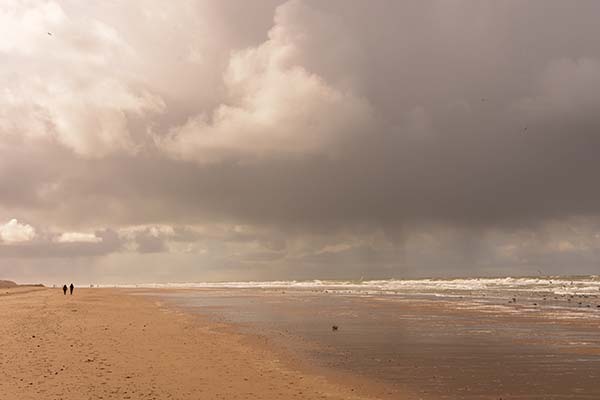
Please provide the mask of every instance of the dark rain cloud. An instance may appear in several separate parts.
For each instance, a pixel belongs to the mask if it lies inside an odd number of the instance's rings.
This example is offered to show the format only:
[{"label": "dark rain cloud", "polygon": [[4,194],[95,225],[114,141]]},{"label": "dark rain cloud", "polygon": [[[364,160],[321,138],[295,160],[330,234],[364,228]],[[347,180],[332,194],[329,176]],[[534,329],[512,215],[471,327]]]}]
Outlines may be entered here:
[{"label": "dark rain cloud", "polygon": [[[122,14],[97,4],[88,10],[72,2],[59,2],[42,20],[54,29],[52,38],[38,38],[26,23],[20,39],[0,41],[0,58],[7,66],[0,74],[6,89],[0,100],[0,217],[5,221],[15,218],[58,232],[104,229],[118,236],[98,243],[20,243],[0,246],[2,257],[67,257],[180,251],[224,272],[245,270],[262,277],[301,276],[385,275],[529,273],[541,266],[557,269],[563,264],[589,272],[599,244],[594,222],[600,213],[600,188],[595,184],[600,166],[600,53],[597,2],[521,1],[492,2],[294,1],[259,3],[255,8],[227,2],[197,1],[160,10],[160,4],[122,4]],[[142,228],[126,246],[117,232],[132,226],[174,226],[172,234],[157,236]],[[204,272],[187,268],[173,273],[178,277],[193,277]],[[523,231],[537,238],[524,248]],[[23,9],[7,17],[22,23]],[[76,36],[93,19],[96,28]],[[426,233],[438,239],[435,246],[421,235]],[[144,15],[131,25],[126,15]],[[578,236],[563,228],[574,225]],[[182,29],[172,28],[177,19]]]}]

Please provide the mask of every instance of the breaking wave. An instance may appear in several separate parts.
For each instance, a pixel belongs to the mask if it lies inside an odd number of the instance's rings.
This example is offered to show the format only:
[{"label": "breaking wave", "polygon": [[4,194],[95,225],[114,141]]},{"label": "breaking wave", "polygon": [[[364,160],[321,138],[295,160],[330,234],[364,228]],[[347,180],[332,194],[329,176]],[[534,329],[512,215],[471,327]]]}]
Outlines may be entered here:
[{"label": "breaking wave", "polygon": [[565,276],[485,278],[435,279],[399,279],[352,281],[331,280],[291,281],[262,281],[228,282],[200,282],[166,283],[129,284],[119,285],[93,285],[99,287],[137,288],[160,289],[164,288],[181,289],[208,288],[267,289],[294,289],[347,290],[356,292],[403,293],[448,294],[448,295],[472,292],[496,292],[513,291],[551,293],[559,295],[569,295],[600,294],[600,276]]}]

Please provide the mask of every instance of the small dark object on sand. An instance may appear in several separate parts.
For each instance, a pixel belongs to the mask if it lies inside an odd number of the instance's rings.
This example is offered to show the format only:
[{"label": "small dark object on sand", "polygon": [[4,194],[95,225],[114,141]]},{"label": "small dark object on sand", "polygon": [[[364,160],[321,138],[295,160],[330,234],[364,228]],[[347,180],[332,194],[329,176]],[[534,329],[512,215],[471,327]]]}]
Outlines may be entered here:
[{"label": "small dark object on sand", "polygon": [[337,331],[339,329],[337,325],[333,325],[332,327],[332,331]]}]

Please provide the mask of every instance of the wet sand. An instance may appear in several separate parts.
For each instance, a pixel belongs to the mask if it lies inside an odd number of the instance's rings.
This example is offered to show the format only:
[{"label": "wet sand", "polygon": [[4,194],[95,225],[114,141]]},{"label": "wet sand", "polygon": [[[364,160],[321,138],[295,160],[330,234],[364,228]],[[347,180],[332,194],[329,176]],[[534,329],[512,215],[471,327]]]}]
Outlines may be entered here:
[{"label": "wet sand", "polygon": [[[370,392],[381,398],[398,398],[409,392],[414,399],[600,399],[600,312],[595,308],[556,308],[553,303],[540,305],[481,302],[479,298],[440,298],[380,295],[360,295],[307,290],[205,289],[165,291],[160,296],[187,310],[234,323],[242,331],[267,337],[275,347],[290,352],[324,375],[350,380],[360,377],[370,381]],[[332,331],[332,324],[340,328]]]},{"label": "wet sand", "polygon": [[324,377],[294,366],[293,360],[272,351],[267,343],[236,333],[223,324],[166,308],[151,298],[129,295],[126,291],[106,289],[77,289],[74,296],[64,296],[59,288],[6,294],[0,298],[0,399],[263,399],[364,399],[373,397],[358,395],[354,389],[355,382],[331,382]]}]

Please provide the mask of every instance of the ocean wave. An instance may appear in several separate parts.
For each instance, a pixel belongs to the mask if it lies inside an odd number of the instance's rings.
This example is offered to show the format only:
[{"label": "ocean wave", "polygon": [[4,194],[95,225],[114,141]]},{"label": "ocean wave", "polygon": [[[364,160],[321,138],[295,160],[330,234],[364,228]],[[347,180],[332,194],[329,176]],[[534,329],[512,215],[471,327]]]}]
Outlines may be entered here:
[{"label": "ocean wave", "polygon": [[520,277],[486,278],[430,279],[400,279],[378,280],[352,281],[332,280],[290,281],[257,281],[203,282],[155,283],[111,285],[93,285],[98,287],[140,288],[155,289],[169,288],[174,289],[216,288],[247,289],[286,289],[348,290],[360,292],[371,291],[387,293],[412,293],[416,292],[446,294],[466,292],[513,291],[542,292],[560,295],[575,295],[600,294],[600,276],[588,276],[566,277],[553,276],[551,277]]}]

